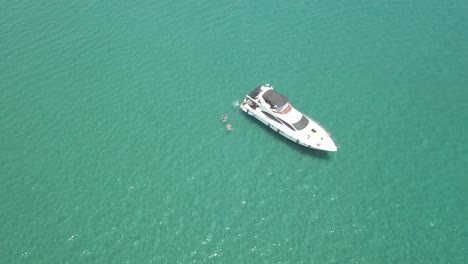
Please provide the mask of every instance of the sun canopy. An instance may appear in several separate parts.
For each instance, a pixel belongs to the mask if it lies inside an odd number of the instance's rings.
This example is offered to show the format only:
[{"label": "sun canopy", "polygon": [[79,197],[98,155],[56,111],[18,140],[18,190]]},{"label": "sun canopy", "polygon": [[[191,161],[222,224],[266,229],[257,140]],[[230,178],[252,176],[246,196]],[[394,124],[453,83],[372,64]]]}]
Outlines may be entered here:
[{"label": "sun canopy", "polygon": [[256,99],[261,91],[261,88],[263,87],[259,86],[255,88],[249,95],[249,97],[253,98],[251,99]]},{"label": "sun canopy", "polygon": [[263,99],[268,103],[273,106],[275,105],[280,107],[283,106],[288,103],[288,98],[271,89],[270,89],[263,94]]}]

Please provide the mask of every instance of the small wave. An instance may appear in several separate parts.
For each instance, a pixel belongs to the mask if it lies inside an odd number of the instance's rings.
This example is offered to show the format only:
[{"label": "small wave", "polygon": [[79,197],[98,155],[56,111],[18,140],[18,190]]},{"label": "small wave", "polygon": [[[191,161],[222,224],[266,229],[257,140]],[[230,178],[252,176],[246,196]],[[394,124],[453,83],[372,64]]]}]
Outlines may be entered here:
[{"label": "small wave", "polygon": [[232,102],[232,107],[234,108],[238,108],[240,104],[239,101],[240,100],[236,100]]}]

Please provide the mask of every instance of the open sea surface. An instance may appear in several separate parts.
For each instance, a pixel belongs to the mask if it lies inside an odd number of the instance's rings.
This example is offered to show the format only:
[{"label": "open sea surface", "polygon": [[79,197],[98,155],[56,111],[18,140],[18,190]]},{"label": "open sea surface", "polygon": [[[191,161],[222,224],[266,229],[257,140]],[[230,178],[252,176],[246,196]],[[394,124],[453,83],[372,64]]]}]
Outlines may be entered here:
[{"label": "open sea surface", "polygon": [[[0,263],[139,263],[410,263],[468,263],[468,0],[418,0],[280,1],[276,0],[96,1],[36,1],[18,0],[0,2],[0,209]],[[289,98],[293,106],[317,120],[331,133],[340,150],[336,153],[313,151],[294,144],[239,110],[243,97],[258,85],[269,83]],[[235,130],[227,132],[220,118],[224,113]]]}]

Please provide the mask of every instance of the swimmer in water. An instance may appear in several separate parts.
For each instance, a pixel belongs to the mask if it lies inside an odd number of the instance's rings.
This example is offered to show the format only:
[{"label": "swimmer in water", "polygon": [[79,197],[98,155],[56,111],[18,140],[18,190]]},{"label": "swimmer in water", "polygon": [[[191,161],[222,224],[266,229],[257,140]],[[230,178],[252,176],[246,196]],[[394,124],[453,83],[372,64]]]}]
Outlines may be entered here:
[{"label": "swimmer in water", "polygon": [[225,113],[222,117],[222,121],[225,122],[227,121],[227,116]]},{"label": "swimmer in water", "polygon": [[234,130],[230,124],[227,124],[226,129],[227,130],[229,131]]}]

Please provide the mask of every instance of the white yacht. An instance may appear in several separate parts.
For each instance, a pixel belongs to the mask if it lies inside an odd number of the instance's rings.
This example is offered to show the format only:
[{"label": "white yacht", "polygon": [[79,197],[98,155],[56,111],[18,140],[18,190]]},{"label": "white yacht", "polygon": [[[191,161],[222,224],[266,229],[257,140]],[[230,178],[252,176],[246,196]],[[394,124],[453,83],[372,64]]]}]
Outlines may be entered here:
[{"label": "white yacht", "polygon": [[303,146],[310,148],[327,151],[337,151],[337,147],[333,141],[330,134],[316,122],[309,117],[301,113],[289,104],[288,98],[275,91],[272,87],[267,84],[255,88],[244,100],[240,107],[245,112],[254,117],[275,131],[287,138]]}]

